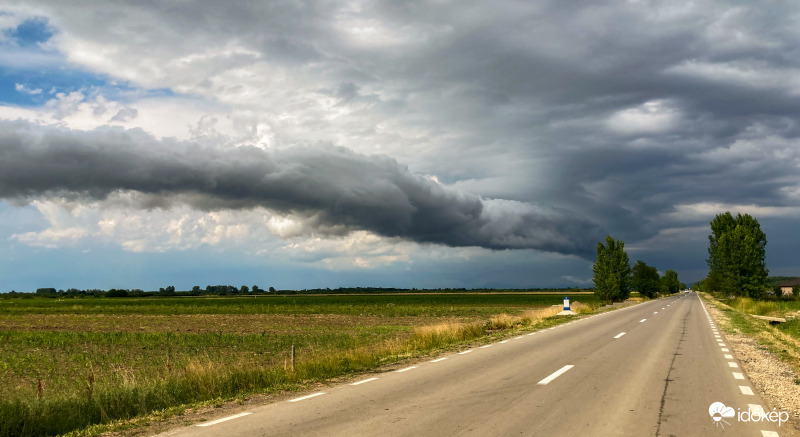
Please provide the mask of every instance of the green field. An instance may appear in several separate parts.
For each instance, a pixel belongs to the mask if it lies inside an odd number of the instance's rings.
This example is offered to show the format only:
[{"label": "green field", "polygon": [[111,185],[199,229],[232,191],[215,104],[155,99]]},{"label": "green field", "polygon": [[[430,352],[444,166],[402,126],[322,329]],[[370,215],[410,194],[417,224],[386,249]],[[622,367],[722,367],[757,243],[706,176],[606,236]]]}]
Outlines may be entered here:
[{"label": "green field", "polygon": [[[127,418],[178,405],[292,388],[307,381],[363,371],[407,357],[419,355],[515,327],[551,322],[522,317],[528,310],[561,304],[564,294],[447,294],[409,294],[228,297],[21,299],[0,299],[0,435],[36,435],[60,433],[92,424]],[[296,349],[296,369],[286,366],[292,344]],[[572,298],[596,307],[594,295],[579,295]]]}]

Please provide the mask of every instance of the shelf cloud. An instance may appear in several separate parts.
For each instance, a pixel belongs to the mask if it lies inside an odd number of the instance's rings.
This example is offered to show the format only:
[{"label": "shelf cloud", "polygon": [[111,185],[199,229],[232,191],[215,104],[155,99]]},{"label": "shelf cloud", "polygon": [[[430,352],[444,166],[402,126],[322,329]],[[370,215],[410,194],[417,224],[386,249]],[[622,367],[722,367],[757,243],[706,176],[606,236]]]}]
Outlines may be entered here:
[{"label": "shelf cloud", "polygon": [[450,246],[474,246],[492,249],[530,249],[589,257],[603,233],[599,227],[566,211],[511,200],[489,199],[442,185],[430,177],[415,173],[388,156],[360,154],[346,148],[327,145],[302,146],[267,150],[251,146],[216,148],[191,143],[157,139],[142,131],[111,128],[88,131],[75,131],[54,127],[44,127],[18,121],[0,123],[0,197],[21,201],[50,196],[60,196],[101,200],[118,191],[133,191],[146,195],[138,206],[142,208],[167,208],[178,202],[200,210],[243,209],[262,207],[277,213],[302,217],[309,233],[344,234],[356,230],[366,230],[384,236]]}]

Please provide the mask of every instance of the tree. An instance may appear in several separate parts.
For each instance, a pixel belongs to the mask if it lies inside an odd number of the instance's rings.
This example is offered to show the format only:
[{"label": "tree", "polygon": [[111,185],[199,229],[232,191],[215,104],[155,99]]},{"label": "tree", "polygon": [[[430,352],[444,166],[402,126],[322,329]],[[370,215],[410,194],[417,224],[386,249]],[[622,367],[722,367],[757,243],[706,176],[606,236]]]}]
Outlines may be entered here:
[{"label": "tree", "polygon": [[631,270],[627,253],[624,250],[624,242],[616,240],[607,235],[605,246],[602,241],[598,243],[597,250],[597,260],[593,266],[595,293],[599,298],[607,303],[626,300],[630,293]]},{"label": "tree", "polygon": [[711,223],[711,229],[712,233],[709,237],[708,259],[709,273],[706,286],[714,290],[737,296],[746,296],[754,298],[763,298],[765,284],[768,273],[765,260],[765,248],[767,241],[765,233],[761,230],[760,225],[756,219],[747,214],[738,214],[734,218],[730,212],[717,215]]},{"label": "tree", "polygon": [[666,271],[664,276],[660,280],[660,287],[663,293],[667,294],[671,294],[678,293],[680,289],[680,284],[677,272],[671,269]]},{"label": "tree", "polygon": [[36,291],[36,295],[51,297],[52,297],[56,296],[57,292],[58,291],[54,288],[38,288]]},{"label": "tree", "polygon": [[643,296],[650,298],[655,297],[659,290],[659,284],[660,276],[656,268],[648,265],[639,259],[632,268],[632,280],[631,282],[632,288],[639,292]]}]

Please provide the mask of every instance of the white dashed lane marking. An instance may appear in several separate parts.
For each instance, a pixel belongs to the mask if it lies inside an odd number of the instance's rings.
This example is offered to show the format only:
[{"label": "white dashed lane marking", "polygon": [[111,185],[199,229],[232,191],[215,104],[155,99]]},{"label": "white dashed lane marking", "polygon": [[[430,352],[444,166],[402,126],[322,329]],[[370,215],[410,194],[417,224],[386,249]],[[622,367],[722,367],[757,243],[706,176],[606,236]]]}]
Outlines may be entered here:
[{"label": "white dashed lane marking", "polygon": [[737,372],[732,372],[733,378],[739,380],[743,380],[745,379],[743,373]]},{"label": "white dashed lane marking", "polygon": [[745,395],[754,395],[754,393],[750,387],[748,386],[739,386],[740,391]]},{"label": "white dashed lane marking", "polygon": [[470,353],[474,350],[468,350],[464,351],[457,353],[462,355],[465,354]]},{"label": "white dashed lane marking", "polygon": [[626,333],[627,332],[622,332],[612,338],[617,339],[625,335]]},{"label": "white dashed lane marking", "polygon": [[574,365],[565,365],[565,366],[543,379],[536,384],[541,385],[546,385],[553,381],[554,380],[574,367]]},{"label": "white dashed lane marking", "polygon": [[400,373],[405,372],[416,368],[419,366],[411,366],[409,367],[395,371],[395,373]]},{"label": "white dashed lane marking", "polygon": [[433,363],[440,362],[448,359],[448,357],[444,357],[430,361]]},{"label": "white dashed lane marking", "polygon": [[645,319],[640,320],[640,323],[644,322],[648,319],[645,318]]},{"label": "white dashed lane marking", "polygon": [[219,419],[209,422],[196,425],[199,427],[206,427],[214,425],[231,420],[242,417],[252,414],[253,413],[248,412],[245,412]]},{"label": "white dashed lane marking", "polygon": [[370,382],[379,379],[375,377],[372,378],[369,378],[364,380],[349,384],[352,386],[355,386]]},{"label": "white dashed lane marking", "polygon": [[287,401],[289,402],[296,402],[312,398],[323,395],[326,393],[324,392],[320,392],[316,393],[304,396]]}]

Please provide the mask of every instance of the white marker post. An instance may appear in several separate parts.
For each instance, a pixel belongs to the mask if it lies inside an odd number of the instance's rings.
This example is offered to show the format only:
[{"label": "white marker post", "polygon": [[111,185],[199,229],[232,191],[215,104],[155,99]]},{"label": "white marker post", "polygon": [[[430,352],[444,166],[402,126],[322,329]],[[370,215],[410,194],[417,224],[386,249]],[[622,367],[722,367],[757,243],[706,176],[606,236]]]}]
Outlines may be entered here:
[{"label": "white marker post", "polygon": [[571,312],[569,298],[570,297],[566,296],[564,298],[563,311],[558,314],[559,315],[573,315],[575,314],[572,310]]}]

